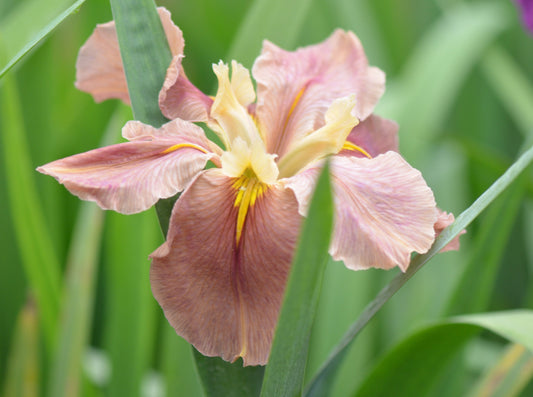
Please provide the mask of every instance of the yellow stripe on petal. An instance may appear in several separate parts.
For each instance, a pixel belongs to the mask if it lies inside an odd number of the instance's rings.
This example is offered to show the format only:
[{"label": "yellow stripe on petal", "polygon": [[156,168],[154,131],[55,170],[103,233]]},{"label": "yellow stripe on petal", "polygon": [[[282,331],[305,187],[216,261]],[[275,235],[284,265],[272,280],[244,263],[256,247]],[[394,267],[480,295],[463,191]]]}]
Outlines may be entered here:
[{"label": "yellow stripe on petal", "polygon": [[342,150],[346,150],[355,151],[359,152],[368,158],[371,159],[372,157],[369,153],[359,146],[349,141],[346,141],[342,147],[341,151]]},{"label": "yellow stripe on petal", "polygon": [[182,144],[177,144],[170,147],[164,150],[161,154],[167,154],[183,148],[192,148],[200,151],[207,154],[209,152],[208,151],[201,147],[197,145],[189,143],[180,143]]},{"label": "yellow stripe on petal", "polygon": [[234,204],[234,207],[238,208],[236,231],[236,244],[239,244],[242,233],[248,212],[250,207],[254,205],[259,198],[265,193],[268,188],[268,186],[257,179],[253,173],[253,172],[248,171],[237,179],[232,186],[237,191]]}]

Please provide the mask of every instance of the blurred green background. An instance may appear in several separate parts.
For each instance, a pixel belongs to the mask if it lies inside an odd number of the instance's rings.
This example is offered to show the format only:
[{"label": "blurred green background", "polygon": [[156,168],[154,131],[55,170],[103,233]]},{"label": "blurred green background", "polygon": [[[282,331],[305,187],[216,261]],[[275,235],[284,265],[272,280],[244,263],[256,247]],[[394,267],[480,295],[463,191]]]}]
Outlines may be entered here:
[{"label": "blurred green background", "polygon": [[[131,217],[102,211],[77,199],[51,178],[33,171],[41,164],[119,140],[121,125],[132,116],[128,108],[115,100],[96,105],[90,96],[74,89],[76,53],[97,24],[112,20],[108,1],[89,0],[0,81],[1,170],[0,175],[0,390],[8,395],[161,396],[201,396],[189,346],[170,328],[150,292],[148,255],[164,241],[153,209]],[[510,1],[408,0],[310,0],[294,19],[295,26],[276,26],[267,38],[288,49],[323,41],[337,26],[354,31],[362,41],[371,64],[387,72],[387,90],[376,112],[399,122],[402,153],[411,164],[420,169],[434,191],[439,207],[459,215],[508,167],[533,136],[533,37],[523,30],[517,10]],[[356,340],[342,368],[332,396],[350,396],[379,357],[396,343],[421,326],[449,315],[519,308],[533,308],[533,182],[531,169],[469,227],[460,251],[439,255],[392,299]],[[205,92],[213,93],[216,81],[210,64],[227,58],[254,4],[248,0],[161,0],[157,4],[168,8],[186,40],[184,65],[191,81]],[[341,263],[328,263],[307,372],[310,378],[356,316],[397,271],[348,272]],[[509,347],[502,339],[483,333],[453,359],[427,395],[466,395]],[[7,33],[6,29],[20,10],[36,1],[0,0],[0,44],[7,48],[17,35],[35,28],[31,15]],[[57,294],[50,307],[63,314],[47,331],[35,308],[34,282],[50,283]],[[522,379],[521,396],[533,395],[531,368]],[[70,2],[50,0],[40,6],[62,11]],[[242,62],[249,68],[260,49],[259,45]],[[296,41],[283,33],[288,29],[297,29]],[[15,394],[26,388],[29,394]]]}]

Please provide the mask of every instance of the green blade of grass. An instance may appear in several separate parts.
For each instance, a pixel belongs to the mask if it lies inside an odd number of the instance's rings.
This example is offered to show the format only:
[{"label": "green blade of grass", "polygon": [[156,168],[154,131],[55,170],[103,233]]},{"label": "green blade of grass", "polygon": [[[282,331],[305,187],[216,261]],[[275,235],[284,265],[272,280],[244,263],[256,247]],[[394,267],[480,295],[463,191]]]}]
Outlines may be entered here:
[{"label": "green blade of grass", "polygon": [[522,344],[533,351],[533,311],[527,310],[510,311],[479,314],[457,317],[423,329],[412,334],[402,341],[386,354],[374,368],[354,396],[359,397],[418,396],[428,395],[430,388],[441,375],[443,370],[450,360],[468,340],[479,333],[480,329],[487,329],[513,342]]},{"label": "green blade of grass", "polygon": [[510,345],[504,352],[501,357],[489,370],[467,396],[472,397],[510,397],[528,394],[520,394],[527,385],[533,378],[533,352],[527,351],[523,345],[514,343]]},{"label": "green blade of grass", "polygon": [[369,303],[358,319],[350,328],[332,352],[327,360],[312,380],[305,394],[308,397],[326,396],[340,364],[353,340],[390,298],[419,270],[433,257],[439,252],[476,218],[490,203],[500,195],[533,160],[533,145],[496,181],[466,210],[458,216],[455,222],[444,230],[427,253],[423,255],[415,255],[406,273],[399,274],[384,288],[380,292],[374,300]]},{"label": "green blade of grass", "polygon": [[31,298],[27,304],[23,307],[18,316],[10,352],[5,386],[3,395],[7,397],[36,397],[40,395],[39,392],[39,335],[37,314]]},{"label": "green blade of grass", "polygon": [[251,67],[254,60],[259,54],[263,40],[267,39],[284,48],[291,48],[295,45],[297,37],[304,22],[306,15],[312,0],[294,0],[290,1],[280,0],[255,0],[252,4],[239,29],[230,48],[227,59],[230,60],[236,59],[246,67]]},{"label": "green blade of grass", "polygon": [[507,19],[507,9],[503,4],[486,2],[473,4],[458,4],[445,13],[441,19],[423,37],[407,63],[401,76],[388,87],[388,92],[378,106],[378,112],[397,121],[402,130],[409,133],[402,137],[402,152],[407,159],[415,159],[424,152],[430,142],[439,131],[439,126],[449,111],[462,83],[474,64],[478,62],[485,48],[505,26]]},{"label": "green blade of grass", "polygon": [[193,348],[193,354],[206,396],[211,397],[251,397],[258,396],[260,392],[264,373],[264,367],[260,366],[254,366],[242,367],[242,358],[233,363],[226,362],[217,357],[205,357]]},{"label": "green blade of grass", "polygon": [[61,0],[47,1],[33,0],[20,3],[17,9],[12,12],[6,17],[1,19],[0,28],[0,38],[9,38],[9,40],[5,40],[6,50],[6,64],[2,58],[0,65],[3,65],[0,74],[0,78],[46,37],[62,22],[69,16],[80,8],[85,0],[78,0],[74,2]]},{"label": "green blade of grass", "polygon": [[527,175],[523,175],[498,198],[492,207],[488,210],[479,234],[476,240],[476,247],[464,269],[462,276],[455,288],[447,305],[446,314],[451,315],[480,312],[487,310],[498,272],[512,228],[519,213],[525,192],[525,184]]},{"label": "green blade of grass", "polygon": [[301,231],[299,244],[296,251],[287,285],[284,299],[269,359],[269,363],[266,369],[261,393],[262,397],[292,396],[301,395],[303,386],[308,353],[311,330],[316,312],[325,266],[329,259],[328,251],[333,224],[333,201],[329,176],[329,167],[326,163],[317,182],[307,217],[304,221]]},{"label": "green blade of grass", "polygon": [[108,309],[104,331],[104,344],[109,354],[112,367],[112,375],[107,391],[110,396],[121,395],[135,397],[140,395],[142,381],[152,364],[152,351],[154,347],[156,320],[156,303],[152,296],[149,281],[149,264],[148,256],[161,242],[161,237],[153,209],[139,214],[125,216],[121,214],[112,213],[108,214],[106,242],[106,265],[105,270],[107,305]]},{"label": "green blade of grass", "polygon": [[533,100],[533,87],[531,82],[519,67],[505,51],[498,47],[493,47],[485,56],[482,63],[483,71],[488,81],[500,99],[502,104],[511,116],[522,133],[526,138],[533,136]]},{"label": "green blade of grass", "polygon": [[195,364],[191,347],[184,339],[177,337],[176,332],[170,325],[164,316],[161,317],[163,324],[163,333],[160,353],[161,361],[161,369],[165,376],[167,396],[196,396],[200,397],[203,395]]},{"label": "green blade of grass", "polygon": [[158,101],[159,92],[163,84],[167,69],[171,60],[171,53],[153,0],[110,0],[114,19],[116,23],[117,34],[133,112],[135,119],[154,126],[158,127],[166,121],[159,108]]},{"label": "green blade of grass", "polygon": [[[99,261],[104,220],[104,212],[93,203],[83,202],[80,206],[80,210],[77,218],[67,261],[67,275],[66,286],[63,300],[62,317],[58,335],[57,350],[53,359],[49,387],[49,396],[59,397],[64,396],[78,396],[80,392],[81,365],[88,342],[91,325],[96,275]],[[118,132],[125,121],[125,112],[116,112],[112,117],[102,140],[102,147],[117,142]]]},{"label": "green blade of grass", "polygon": [[12,76],[7,76],[2,79],[3,84],[0,88],[0,126],[5,163],[4,170],[8,188],[10,210],[12,217],[23,266],[31,288],[35,295],[39,313],[40,322],[44,332],[47,348],[51,350],[55,341],[59,307],[61,282],[60,267],[46,225],[33,177],[35,165],[31,163],[16,84]]}]

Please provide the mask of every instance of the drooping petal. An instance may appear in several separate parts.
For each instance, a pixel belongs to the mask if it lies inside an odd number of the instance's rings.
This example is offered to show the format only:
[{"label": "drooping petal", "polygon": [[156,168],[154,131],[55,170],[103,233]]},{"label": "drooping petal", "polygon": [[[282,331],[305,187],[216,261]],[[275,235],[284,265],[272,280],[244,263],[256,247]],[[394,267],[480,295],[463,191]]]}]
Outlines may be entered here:
[{"label": "drooping petal", "polygon": [[187,77],[181,64],[183,55],[175,55],[167,70],[165,80],[162,88],[159,94],[159,105],[162,112],[169,119],[179,118],[190,121],[199,122],[204,122],[208,120],[209,113],[213,100],[200,91],[197,87],[193,85]]},{"label": "drooping petal", "polygon": [[[90,93],[97,102],[113,98],[120,99],[126,103],[130,103],[128,91],[116,32],[115,21],[98,25],[93,33],[81,48],[78,57],[76,65],[76,81],[75,86],[82,91]],[[158,11],[173,56],[182,55],[184,43],[181,30],[171,21],[169,11],[159,6]]]},{"label": "drooping petal", "polygon": [[253,66],[252,73],[257,82],[258,96],[256,112],[261,129],[265,135],[268,151],[283,156],[290,142],[312,131],[319,129],[324,123],[324,114],[335,99],[355,94],[356,104],[354,115],[362,120],[369,116],[384,91],[385,76],[380,70],[369,66],[361,44],[353,33],[337,30],[323,43],[299,49],[293,53],[281,49],[265,40],[262,53]]},{"label": "drooping petal", "polygon": [[[373,114],[353,128],[347,139],[350,142],[365,150],[371,157],[375,157],[388,151],[393,151],[398,152],[398,124],[392,121]],[[340,154],[353,155],[360,157],[366,157],[361,153],[356,151],[344,150]]]},{"label": "drooping petal", "polygon": [[223,176],[218,170],[208,170],[200,175],[182,195],[175,205],[166,242],[152,254],[151,282],[154,295],[162,307],[168,320],[178,333],[191,343],[203,354],[209,356],[221,356],[224,360],[233,361],[242,356],[245,365],[263,365],[267,362],[268,356],[301,219],[297,211],[297,203],[292,191],[271,186],[249,208],[239,244],[236,243],[236,227],[238,208],[234,205],[237,192],[233,186],[235,179]]},{"label": "drooping petal", "polygon": [[184,142],[197,145],[204,149],[218,154],[222,153],[221,149],[207,138],[202,128],[190,122],[179,119],[175,119],[166,123],[159,128],[155,128],[151,126],[138,121],[128,121],[122,130],[122,136],[126,139],[131,141],[138,140],[169,139],[176,139],[180,142]]},{"label": "drooping petal", "polygon": [[[452,213],[448,213],[439,209],[438,210],[438,218],[434,225],[434,228],[436,237],[440,235],[440,234],[446,227],[450,225],[455,221],[455,217]],[[443,248],[440,252],[444,252],[454,250],[459,250],[460,246],[460,242],[459,240],[460,236],[466,233],[466,230],[462,230],[454,239]]]},{"label": "drooping petal", "polygon": [[[437,212],[433,195],[419,172],[407,164],[400,155],[394,152],[389,152],[371,159],[354,157],[334,156],[331,169],[335,200],[335,228],[330,253],[335,260],[342,260],[348,268],[355,270],[373,267],[387,269],[398,266],[405,272],[410,262],[410,255],[413,251],[423,253],[429,249],[435,237],[433,226],[437,218]],[[318,168],[312,168],[288,180],[285,185],[294,190],[300,204],[300,212],[305,213]]]},{"label": "drooping petal", "polygon": [[[139,139],[90,151],[55,161],[38,168],[40,172],[54,177],[72,193],[85,200],[94,201],[104,209],[111,209],[121,213],[129,214],[146,210],[161,198],[168,198],[183,190],[190,182],[205,166],[209,159],[216,157],[202,141],[201,137],[196,136],[197,131],[191,130],[168,138],[155,136],[150,137],[142,132],[138,132]],[[139,122],[130,122],[125,127],[126,135],[131,137],[135,136],[134,130],[141,127]]]},{"label": "drooping petal", "polygon": [[127,104],[130,104],[129,95],[118,43],[114,21],[108,23],[97,25],[93,33],[81,48],[76,63],[76,79],[75,86],[80,90],[91,94],[96,102],[100,102],[107,99],[120,99]]}]

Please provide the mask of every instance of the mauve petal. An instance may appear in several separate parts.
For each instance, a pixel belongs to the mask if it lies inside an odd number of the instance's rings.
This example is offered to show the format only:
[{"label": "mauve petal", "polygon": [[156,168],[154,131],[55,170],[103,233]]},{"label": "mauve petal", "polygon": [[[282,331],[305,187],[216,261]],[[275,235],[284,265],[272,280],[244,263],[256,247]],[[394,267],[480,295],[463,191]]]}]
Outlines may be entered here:
[{"label": "mauve petal", "polygon": [[[168,198],[183,190],[214,155],[193,142],[194,147],[186,146],[191,143],[178,138],[168,139],[140,140],[108,146],[55,161],[38,168],[38,171],[54,177],[72,193],[85,200],[94,201],[104,209],[111,209],[124,214],[129,214],[146,210],[161,198]],[[186,145],[179,148],[175,145]]]},{"label": "mauve petal", "polygon": [[[373,157],[391,151],[398,152],[398,125],[393,121],[379,117],[373,114],[366,119],[358,124],[351,132],[347,139],[349,141],[362,148]],[[364,157],[363,153],[347,150],[343,150],[340,154],[350,154],[359,157]]]},{"label": "mauve petal", "polygon": [[76,64],[76,79],[75,86],[80,90],[91,94],[96,102],[100,102],[104,100],[117,98],[130,105],[129,95],[118,44],[115,24],[113,21],[103,24],[99,24],[86,42],[81,48],[79,52]]},{"label": "mauve petal", "polygon": [[[455,217],[452,213],[448,213],[439,209],[438,210],[438,218],[434,225],[435,237],[439,236],[444,229],[455,221]],[[460,239],[459,241],[460,236],[466,233],[466,230],[462,230],[454,239],[443,248],[440,252],[444,252],[454,250],[459,250],[460,246]]]},{"label": "mauve petal", "polygon": [[179,118],[190,121],[204,122],[208,120],[208,117],[213,100],[203,93],[190,82],[185,73],[181,64],[183,55],[175,55],[167,70],[166,77],[162,88],[159,94],[159,105],[162,112],[169,119]]},{"label": "mauve petal", "polygon": [[168,42],[171,53],[174,56],[183,54],[184,47],[184,43],[183,34],[180,28],[175,25],[171,19],[171,14],[166,8],[162,7],[158,7],[157,10],[162,23],[163,28]]},{"label": "mauve petal", "polygon": [[[342,260],[348,268],[355,270],[366,269],[371,267],[388,269],[398,266],[405,272],[409,264],[411,252],[415,251],[421,253],[427,252],[434,240],[435,235],[433,228],[437,215],[433,194],[418,171],[414,169],[396,152],[389,152],[371,159],[353,157],[333,156],[331,170],[335,201],[335,223],[333,239],[330,248],[330,253],[335,260]],[[300,213],[305,213],[318,171],[317,167],[309,169],[285,182],[286,186],[294,191],[300,204]]]},{"label": "mauve petal", "polygon": [[238,208],[234,206],[236,191],[232,185],[236,179],[223,176],[218,170],[208,170],[200,175],[181,196],[173,209],[167,241],[152,254],[151,282],[154,295],[162,307],[168,320],[178,333],[206,356],[221,356],[224,360],[233,361],[242,355],[245,365],[264,365],[267,361],[301,220],[297,210],[297,203],[292,191],[272,186],[250,207],[238,247],[236,244],[236,227]]},{"label": "mauve petal", "polygon": [[[97,25],[92,34],[80,50],[76,64],[76,81],[75,86],[82,91],[90,93],[94,98],[96,102],[114,98],[120,99],[130,105],[129,97],[115,26],[115,21]],[[158,7],[158,12],[173,55],[182,54],[184,44],[181,30],[171,22],[169,11],[162,7]]]},{"label": "mauve petal", "polygon": [[299,49],[293,53],[281,49],[268,41],[264,42],[262,54],[258,57],[253,67],[253,75],[257,82],[258,98],[256,112],[261,128],[267,140],[267,151],[282,156],[291,141],[323,126],[325,113],[335,99],[355,94],[356,98],[355,116],[362,120],[369,116],[384,91],[385,76],[379,69],[370,67],[360,42],[353,33],[337,30],[323,43]]}]

